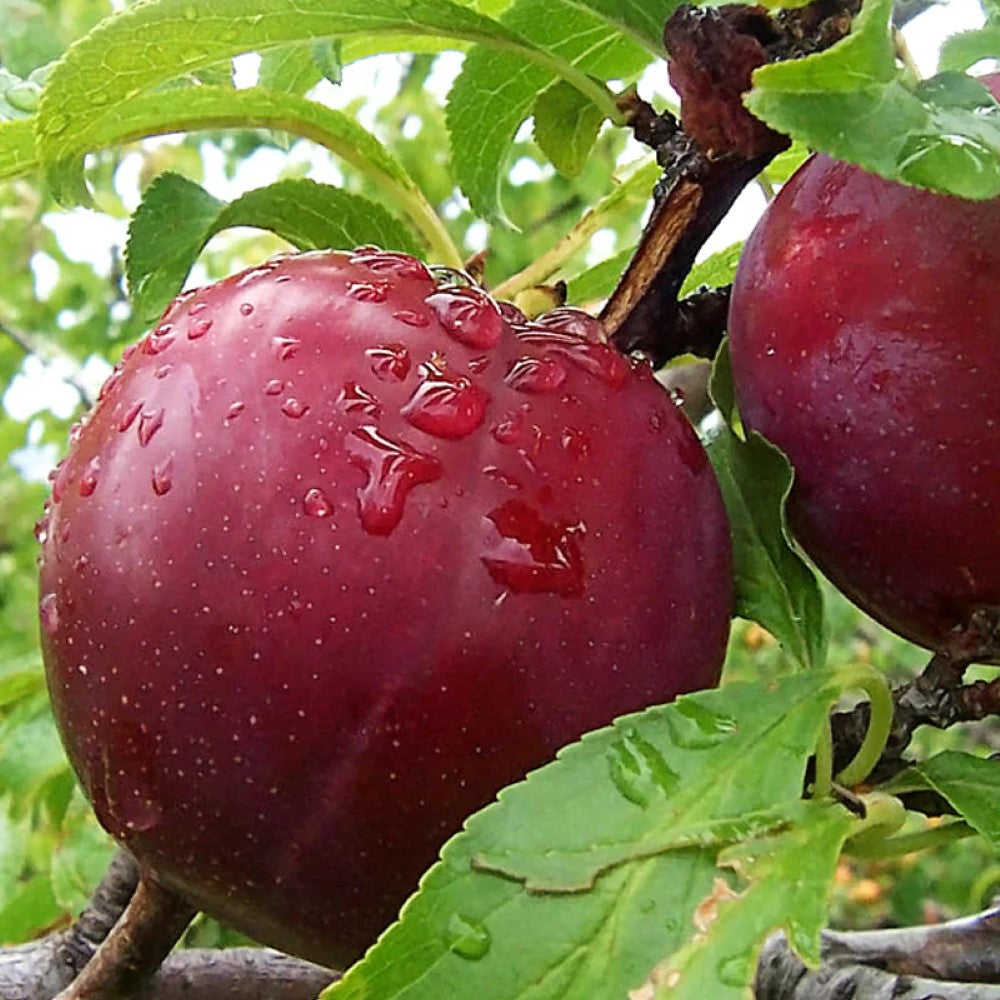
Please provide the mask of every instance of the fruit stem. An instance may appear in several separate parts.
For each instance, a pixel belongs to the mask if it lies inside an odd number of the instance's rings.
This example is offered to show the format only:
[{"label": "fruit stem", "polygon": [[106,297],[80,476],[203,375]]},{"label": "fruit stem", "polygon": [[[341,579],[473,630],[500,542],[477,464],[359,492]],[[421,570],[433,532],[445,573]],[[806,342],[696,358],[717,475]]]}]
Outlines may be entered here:
[{"label": "fruit stem", "polygon": [[896,26],[892,28],[892,38],[896,56],[902,64],[913,84],[917,83],[922,79],[922,75],[903,34]]},{"label": "fruit stem", "polygon": [[963,821],[956,821],[909,834],[881,839],[874,838],[870,841],[863,837],[856,843],[852,839],[847,846],[848,852],[855,857],[873,859],[896,857],[918,851],[937,847],[976,835],[977,831]]},{"label": "fruit stem", "polygon": [[859,688],[869,695],[870,703],[870,719],[862,744],[853,760],[837,775],[836,780],[845,787],[852,787],[862,782],[874,769],[889,739],[894,713],[894,707],[890,688],[884,676],[873,668],[865,666],[852,666],[837,672],[844,689]]},{"label": "fruit stem", "polygon": [[820,734],[815,753],[814,767],[815,775],[812,790],[812,798],[821,799],[828,797],[832,792],[833,746],[832,729],[829,717],[827,717]]},{"label": "fruit stem", "polygon": [[379,178],[383,184],[392,193],[400,207],[413,222],[426,241],[430,256],[436,263],[458,270],[463,270],[464,259],[451,237],[441,218],[418,188],[411,189],[398,184],[386,177]]},{"label": "fruit stem", "polygon": [[184,900],[162,885],[147,872],[140,872],[137,888],[120,919],[94,953],[74,982],[57,996],[55,1000],[119,1000],[131,996],[144,981],[154,974],[195,915],[195,910]]},{"label": "fruit stem", "polygon": [[629,176],[618,183],[617,187],[593,206],[556,244],[521,271],[513,275],[491,290],[495,298],[509,300],[522,291],[545,282],[582,249],[595,233],[606,226],[618,213],[623,205],[634,199],[646,199],[661,174],[661,169],[651,157],[640,162]]}]

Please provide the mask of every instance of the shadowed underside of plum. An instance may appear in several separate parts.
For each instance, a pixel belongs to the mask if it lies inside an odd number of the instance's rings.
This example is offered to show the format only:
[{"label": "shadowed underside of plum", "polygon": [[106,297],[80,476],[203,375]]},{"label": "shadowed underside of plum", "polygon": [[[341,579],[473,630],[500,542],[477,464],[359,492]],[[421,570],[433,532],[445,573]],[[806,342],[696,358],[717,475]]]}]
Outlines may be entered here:
[{"label": "shadowed underside of plum", "polygon": [[650,374],[601,342],[599,325],[581,313],[563,309],[533,322],[472,286],[442,284],[410,256],[364,251],[289,256],[180,298],[115,371],[56,474],[46,522],[41,575],[43,643],[53,703],[69,754],[104,826],[162,878],[208,911],[265,942],[328,964],[348,963],[390,922],[445,839],[503,786],[551,758],[559,747],[615,716],[718,681],[731,607],[728,532],[716,483],[692,429]]}]

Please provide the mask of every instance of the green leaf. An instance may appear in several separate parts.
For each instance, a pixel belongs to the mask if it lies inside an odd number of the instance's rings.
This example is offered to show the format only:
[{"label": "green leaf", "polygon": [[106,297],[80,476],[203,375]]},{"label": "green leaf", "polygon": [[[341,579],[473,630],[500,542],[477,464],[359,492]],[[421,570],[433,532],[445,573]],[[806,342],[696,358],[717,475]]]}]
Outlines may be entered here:
[{"label": "green leaf", "polygon": [[19,702],[31,695],[45,691],[45,677],[37,654],[33,653],[26,656],[0,663],[0,708]]},{"label": "green leaf", "polygon": [[62,909],[70,913],[79,912],[87,903],[95,887],[106,871],[114,850],[114,845],[107,833],[99,826],[90,807],[79,793],[73,799],[68,825],[73,835],[62,838],[52,853],[50,875],[53,894]]},{"label": "green leaf", "polygon": [[570,303],[584,305],[606,298],[611,294],[635,253],[637,246],[630,246],[604,261],[580,273],[569,280],[567,287],[567,299]]},{"label": "green leaf", "polygon": [[811,965],[820,962],[820,932],[828,920],[827,902],[841,849],[854,821],[848,812],[839,806],[804,802],[795,827],[771,836],[740,843],[720,854],[719,865],[733,868],[746,884],[737,895],[719,885],[702,910],[704,931],[652,973],[655,1000],[704,1000],[707,983],[712,983],[711,1000],[744,1000],[753,980],[760,946],[773,931],[783,928],[792,947]]},{"label": "green leaf", "polygon": [[887,790],[895,794],[920,789],[930,789],[942,795],[974,829],[989,841],[995,849],[1000,848],[1000,762],[955,751],[945,751],[911,768],[888,786]]},{"label": "green leaf", "polygon": [[57,27],[48,11],[34,0],[18,0],[15,4],[8,1],[0,4],[0,59],[7,70],[23,78],[37,68],[59,57],[62,51]]},{"label": "green leaf", "polygon": [[701,287],[720,287],[732,282],[743,247],[743,243],[735,243],[709,256],[692,267],[680,291],[682,297],[691,294]]},{"label": "green leaf", "polygon": [[341,84],[343,68],[342,42],[338,39],[333,40],[319,41],[311,45],[311,54],[316,65],[327,80],[336,85]]},{"label": "green leaf", "polygon": [[[479,46],[470,51],[448,97],[447,115],[455,177],[477,213],[488,220],[500,217],[499,183],[517,130],[530,113],[537,95],[557,80],[555,72],[514,55]],[[518,0],[502,18],[503,24],[588,73],[600,77],[630,77],[648,63],[648,55],[602,21],[562,0]]]},{"label": "green leaf", "polygon": [[17,892],[18,884],[28,858],[28,839],[30,831],[30,816],[26,814],[18,820],[13,819],[10,801],[5,796],[0,802],[0,908]]},{"label": "green leaf", "polygon": [[732,429],[735,405],[729,371],[728,346],[724,344],[717,359],[712,384],[712,397],[726,419],[720,431],[708,441],[707,449],[723,494],[732,533],[737,615],[757,621],[773,635],[802,666],[823,667],[826,653],[826,629],[822,594],[816,576],[791,544],[783,510],[793,482],[793,470],[782,452],[755,431],[744,441]]},{"label": "green leaf", "polygon": [[663,30],[666,21],[683,0],[572,0],[577,5],[602,17],[649,50],[652,55],[665,56],[663,41]]},{"label": "green leaf", "polygon": [[945,39],[940,49],[938,71],[964,71],[981,60],[1000,57],[1000,20],[994,16],[988,19],[986,24],[981,28],[954,34]]},{"label": "green leaf", "polygon": [[863,7],[849,36],[830,49],[805,58],[767,65],[754,72],[754,87],[745,100],[748,108],[770,126],[828,154],[894,180],[969,198],[990,199],[1000,194],[1000,108],[982,84],[957,73],[945,73],[910,88],[896,69],[889,24],[892,0],[869,0]]},{"label": "green leaf", "polygon": [[[200,86],[142,95],[123,105],[116,117],[97,120],[87,132],[87,140],[95,150],[154,134],[177,131],[227,127],[269,127],[307,137],[324,145],[379,185],[418,227],[430,252],[444,263],[451,263],[452,247],[442,224],[401,164],[375,137],[347,115],[292,94],[268,92],[257,88],[238,90],[222,87]],[[50,182],[58,200],[72,200],[82,182],[82,160],[63,160],[50,171]]]},{"label": "green leaf", "polygon": [[220,86],[233,87],[233,65],[231,60],[227,59],[200,68],[192,74],[194,79],[201,83],[212,86]]},{"label": "green leaf", "polygon": [[6,716],[0,726],[0,795],[11,793],[19,803],[27,803],[38,793],[48,780],[68,767],[60,739],[48,707],[48,701],[44,692],[19,702]]},{"label": "green leaf", "polygon": [[323,75],[313,58],[312,45],[308,43],[299,43],[270,50],[262,54],[258,80],[259,87],[264,90],[301,96],[321,81]]},{"label": "green leaf", "polygon": [[72,47],[53,69],[44,91],[39,114],[39,155],[47,162],[74,160],[92,148],[90,134],[96,125],[116,118],[130,99],[161,84],[245,51],[261,52],[299,42],[384,33],[441,36],[503,47],[570,80],[600,103],[608,102],[608,95],[563,60],[535,46],[504,25],[448,0],[275,0],[152,0],[113,14]]},{"label": "green leaf", "polygon": [[[694,933],[693,912],[711,893],[719,849],[805,819],[810,830],[818,829],[799,801],[805,767],[839,687],[830,675],[817,672],[790,675],[774,682],[736,683],[624,718],[563,750],[557,760],[501,793],[498,802],[477,814],[442,850],[442,860],[423,878],[420,891],[404,906],[401,921],[388,930],[360,964],[323,995],[330,1000],[440,1000],[445,997],[474,996],[483,1000],[591,1000],[595,997],[622,997],[640,985],[655,965],[684,946]],[[808,913],[810,929],[816,903],[797,899],[774,926],[785,926]],[[701,996],[716,996],[707,980]]]},{"label": "green leaf", "polygon": [[566,176],[575,176],[580,173],[593,148],[603,120],[603,114],[596,106],[565,81],[558,81],[538,96],[533,107],[535,141],[557,169]]},{"label": "green leaf", "polygon": [[35,150],[34,118],[22,120],[0,122],[0,181],[34,171],[38,165]]},{"label": "green leaf", "polygon": [[19,943],[27,940],[51,925],[63,914],[53,895],[51,885],[47,873],[37,875],[21,886],[0,910],[0,940],[6,943]]},{"label": "green leaf", "polygon": [[[415,187],[403,168],[378,140],[349,116],[292,94],[271,92],[256,88],[236,90],[226,87],[200,86],[142,95],[122,104],[116,116],[97,118],[78,133],[85,146],[81,153],[114,146],[149,136],[174,132],[231,127],[262,127],[291,132],[322,144],[373,177],[382,175],[411,189]],[[79,159],[59,162],[80,163]]]},{"label": "green leaf", "polygon": [[404,226],[373,201],[304,179],[282,181],[250,192],[228,204],[218,201],[196,184],[176,174],[164,174],[149,187],[132,221],[126,253],[126,269],[136,314],[146,322],[154,321],[180,289],[195,259],[211,237],[223,229],[235,226],[250,226],[271,230],[299,249],[340,248],[373,243],[409,252],[415,251],[415,240]]}]

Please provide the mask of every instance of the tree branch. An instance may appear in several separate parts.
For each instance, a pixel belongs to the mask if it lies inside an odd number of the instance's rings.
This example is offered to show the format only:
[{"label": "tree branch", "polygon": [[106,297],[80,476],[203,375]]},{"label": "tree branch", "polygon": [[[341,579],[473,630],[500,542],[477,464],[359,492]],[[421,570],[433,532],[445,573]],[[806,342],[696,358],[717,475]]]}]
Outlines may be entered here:
[{"label": "tree branch", "polygon": [[821,968],[810,971],[789,946],[783,934],[773,935],[766,943],[759,960],[754,987],[757,1000],[914,1000],[1000,1000],[1000,985],[986,985],[1000,983],[1000,910],[994,908],[974,916],[934,926],[858,932],[823,932]]},{"label": "tree branch", "polygon": [[162,885],[149,872],[140,872],[137,886],[123,913],[73,982],[58,996],[56,1000],[127,1000],[141,985],[152,977],[195,915],[195,910],[188,902]]},{"label": "tree branch", "polygon": [[[816,0],[805,7],[771,16],[762,9],[735,4],[712,9],[678,8],[665,25],[664,40],[671,57],[669,77],[681,96],[681,123],[669,115],[659,116],[632,94],[623,108],[637,137],[654,147],[664,174],[654,193],[653,211],[634,257],[600,316],[613,342],[624,352],[642,351],[657,365],[686,351],[691,327],[676,297],[700,249],[743,189],[790,141],[749,114],[741,98],[750,89],[753,70],[766,63],[826,49],[847,34],[859,0]],[[715,313],[724,328],[725,310]]]},{"label": "tree branch", "polygon": [[[58,996],[114,997],[127,995],[142,1000],[312,1000],[337,977],[332,971],[269,949],[239,948],[225,950],[195,949],[170,954],[156,972],[157,955],[162,955],[167,938],[179,936],[178,926],[190,911],[185,905],[170,904],[167,908],[168,919],[146,920],[144,942],[139,940],[134,903],[140,879],[137,865],[129,853],[119,849],[85,910],[70,928],[33,942],[0,950],[0,996],[5,1000],[52,1000]],[[126,970],[107,968],[114,949],[124,946]],[[148,897],[137,909],[150,913]],[[150,976],[144,984],[138,984],[139,973]],[[128,937],[114,945],[114,934]],[[97,967],[92,964],[96,956],[102,956]],[[142,953],[128,952],[128,945]],[[155,949],[143,952],[151,943]],[[131,995],[121,992],[132,987]]]}]

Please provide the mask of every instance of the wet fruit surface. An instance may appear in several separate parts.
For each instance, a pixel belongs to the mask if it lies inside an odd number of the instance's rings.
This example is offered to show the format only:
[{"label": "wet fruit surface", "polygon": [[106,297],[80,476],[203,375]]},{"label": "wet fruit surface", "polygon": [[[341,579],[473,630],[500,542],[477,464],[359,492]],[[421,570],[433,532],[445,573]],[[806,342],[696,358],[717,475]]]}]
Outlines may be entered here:
[{"label": "wet fruit surface", "polygon": [[163,878],[212,913],[266,942],[332,964],[352,960],[390,922],[445,839],[503,786],[551,758],[561,745],[620,714],[717,681],[730,613],[728,534],[716,484],[690,426],[650,374],[572,327],[594,323],[579,315],[530,324],[474,288],[442,286],[412,257],[366,251],[354,254],[316,253],[283,259],[180,298],[115,375],[54,478],[52,503],[42,524],[41,615],[51,694],[70,755],[103,824]]},{"label": "wet fruit surface", "polygon": [[997,542],[1000,519],[1000,370],[995,363],[1000,331],[1000,202],[974,203],[910,188],[869,175],[856,167],[818,157],[807,163],[779,194],[747,244],[735,282],[730,318],[731,348],[738,400],[745,421],[783,448],[797,471],[789,512],[795,534],[823,571],[865,610],[897,632],[929,648],[941,648],[978,607],[1000,606],[1000,564]]}]

